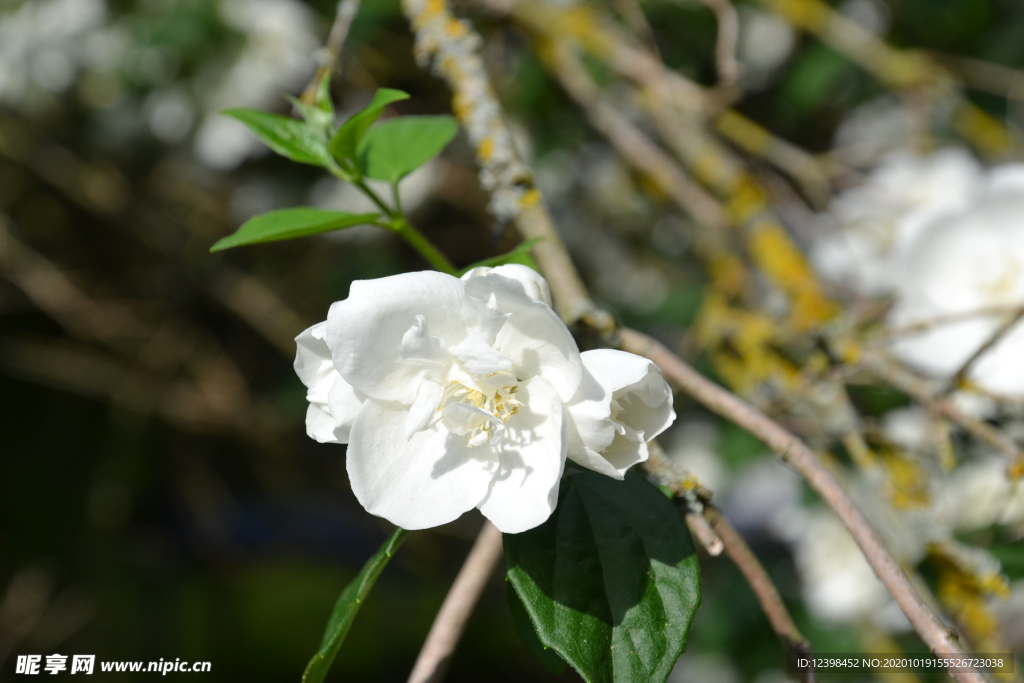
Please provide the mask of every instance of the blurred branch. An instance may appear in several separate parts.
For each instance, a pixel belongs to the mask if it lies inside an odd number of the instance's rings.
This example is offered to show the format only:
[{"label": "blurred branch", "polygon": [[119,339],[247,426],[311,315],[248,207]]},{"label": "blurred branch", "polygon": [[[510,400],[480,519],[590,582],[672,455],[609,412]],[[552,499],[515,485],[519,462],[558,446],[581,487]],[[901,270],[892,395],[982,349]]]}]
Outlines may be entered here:
[{"label": "blurred branch", "polygon": [[954,374],[951,383],[951,387],[955,387],[959,386],[966,381],[968,373],[975,363],[1005,337],[1008,332],[1024,317],[1024,308],[1020,308],[1017,312],[1008,319],[1002,322],[999,327],[961,366]]},{"label": "blurred branch", "polygon": [[409,683],[437,683],[444,678],[454,652],[468,620],[489,578],[493,575],[495,568],[502,556],[502,535],[491,522],[485,521],[479,535],[443,603],[437,615],[408,680]]},{"label": "blurred branch", "polygon": [[[624,328],[619,328],[622,349],[648,358],[657,364],[667,378],[711,411],[738,425],[758,438],[784,461],[796,469],[837,515],[854,538],[878,577],[901,608],[916,631],[934,653],[959,655],[963,653],[951,629],[942,623],[924,601],[851,498],[804,442],[752,406],[705,378],[659,343],[643,334]],[[984,679],[976,672],[950,672],[960,683],[981,683]]]},{"label": "blurred branch", "polygon": [[950,399],[939,396],[941,389],[935,387],[932,382],[920,377],[879,353],[867,353],[860,362],[860,366],[883,382],[900,390],[907,394],[934,414],[946,418],[1011,460],[1007,470],[1007,476],[1019,480],[1024,474],[1024,452],[1007,436],[984,421],[966,414]]},{"label": "blurred branch", "polygon": [[735,8],[729,0],[701,0],[705,5],[714,12],[718,23],[718,28],[715,52],[716,65],[718,77],[717,87],[723,90],[734,86],[739,73],[739,67],[736,57],[736,50],[739,37],[739,20]]},{"label": "blurred branch", "polygon": [[1003,124],[966,99],[958,89],[956,79],[947,71],[922,53],[898,50],[854,21],[837,12],[822,0],[757,0],[797,27],[814,35],[861,66],[889,88],[903,91],[928,87],[936,95],[949,101],[953,104],[952,123],[958,132],[981,152],[990,156],[1003,156],[1021,153],[1021,144]]},{"label": "blurred branch", "polygon": [[276,293],[267,287],[254,277],[242,273],[225,266],[211,278],[209,289],[210,293],[227,308],[247,323],[286,356],[291,357],[295,355],[296,348],[294,337],[310,325],[279,298]]},{"label": "blurred branch", "polygon": [[[793,657],[810,655],[810,644],[795,625],[778,592],[763,566],[740,535],[710,503],[712,493],[699,486],[691,475],[679,469],[667,459],[658,443],[652,440],[648,459],[643,466],[649,477],[659,484],[668,486],[679,500],[686,522],[692,533],[712,556],[717,556],[724,550],[744,576],[756,596],[772,627],[789,655]],[[801,683],[813,683],[815,679],[813,667],[800,669]]]},{"label": "blurred branch", "polygon": [[[807,657],[811,655],[810,643],[799,630],[785,606],[777,589],[763,566],[742,537],[713,505],[705,504],[703,514],[723,543],[725,551],[743,575],[757,597],[773,629],[780,639],[791,659],[799,657]],[[812,683],[816,680],[813,666],[799,669],[799,680],[803,683]]]},{"label": "blurred branch", "polygon": [[335,19],[324,47],[317,54],[318,67],[313,77],[302,92],[300,100],[307,105],[315,104],[319,87],[324,78],[333,72],[341,72],[341,53],[352,23],[359,11],[361,0],[340,0],[337,5]]},{"label": "blurred branch", "polygon": [[491,209],[499,221],[513,221],[524,239],[540,239],[531,252],[548,278],[561,316],[568,324],[584,318],[597,330],[610,330],[613,326],[612,317],[597,307],[590,298],[557,230],[529,169],[520,158],[479,54],[482,39],[468,23],[454,18],[444,0],[402,0],[402,6],[415,34],[415,53],[422,67],[432,62],[435,72],[442,76],[453,93],[453,110],[465,130],[476,152],[482,185],[492,197]]},{"label": "blurred branch", "polygon": [[1024,71],[988,61],[936,51],[928,51],[927,55],[951,71],[966,87],[1010,99],[1024,101]]}]

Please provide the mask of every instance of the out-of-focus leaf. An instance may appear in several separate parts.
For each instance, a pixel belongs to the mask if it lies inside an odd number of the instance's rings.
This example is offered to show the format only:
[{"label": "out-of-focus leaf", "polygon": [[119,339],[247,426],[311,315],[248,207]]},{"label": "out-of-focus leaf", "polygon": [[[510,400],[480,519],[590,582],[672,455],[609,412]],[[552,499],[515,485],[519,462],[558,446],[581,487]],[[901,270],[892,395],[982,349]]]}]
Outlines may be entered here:
[{"label": "out-of-focus leaf", "polygon": [[236,119],[245,125],[275,152],[297,162],[320,166],[327,166],[331,160],[324,138],[306,122],[275,114],[249,109],[229,109],[221,113]]},{"label": "out-of-focus leaf", "polygon": [[508,578],[518,594],[542,644],[553,649],[589,683],[664,683],[684,648],[692,619],[700,602],[699,568],[690,537],[678,511],[661,491],[637,475],[627,474],[625,481],[616,481],[590,471],[563,478],[558,507],[546,523],[521,534],[505,534],[504,541]]},{"label": "out-of-focus leaf", "polygon": [[529,266],[535,270],[540,270],[530,254],[530,249],[543,238],[535,238],[523,242],[507,253],[479,261],[469,265],[459,271],[460,277],[474,268],[483,267],[495,267],[501,265],[513,263]]},{"label": "out-of-focus leaf", "polygon": [[292,239],[373,222],[380,217],[377,213],[354,214],[303,207],[298,207],[273,211],[257,216],[247,221],[233,234],[221,239],[211,247],[210,251],[214,252],[240,246]]},{"label": "out-of-focus leaf", "polygon": [[311,659],[302,676],[302,683],[321,683],[326,676],[347,634],[356,615],[382,571],[408,534],[403,528],[396,528],[393,533],[376,553],[370,558],[356,577],[343,591],[339,597],[327,625],[319,651]]},{"label": "out-of-focus leaf", "polygon": [[359,146],[359,155],[365,176],[394,183],[431,159],[446,147],[458,131],[458,124],[452,116],[409,116],[388,120],[369,130],[363,138]]},{"label": "out-of-focus leaf", "polygon": [[530,619],[515,590],[509,587],[507,594],[508,601],[514,628],[521,639],[530,651],[547,670],[555,674],[563,674],[565,663],[553,649],[544,646],[537,637]]},{"label": "out-of-focus leaf", "polygon": [[408,99],[409,95],[402,91],[391,89],[379,89],[368,106],[348,119],[337,131],[330,142],[330,152],[348,170],[355,170],[359,167],[357,155],[360,142],[367,131],[378,119],[387,105],[393,102]]}]

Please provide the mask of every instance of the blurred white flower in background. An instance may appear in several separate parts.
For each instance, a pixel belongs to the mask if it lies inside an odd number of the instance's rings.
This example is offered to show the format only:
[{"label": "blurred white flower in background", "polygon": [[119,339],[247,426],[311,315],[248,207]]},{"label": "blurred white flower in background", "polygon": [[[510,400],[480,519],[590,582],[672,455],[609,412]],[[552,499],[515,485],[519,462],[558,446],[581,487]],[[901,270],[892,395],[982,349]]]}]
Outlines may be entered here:
[{"label": "blurred white flower in background", "polygon": [[830,205],[828,214],[838,229],[814,244],[811,255],[813,263],[822,276],[863,296],[877,296],[890,292],[896,284],[896,257],[933,218],[947,211],[964,207],[975,195],[982,176],[981,167],[967,151],[957,148],[947,148],[925,157],[909,150],[898,150],[887,155],[868,176],[863,184],[839,194]]},{"label": "blurred white flower in background", "polygon": [[0,17],[0,102],[20,106],[33,88],[50,93],[60,93],[74,83],[80,67],[88,55],[88,35],[106,21],[106,3],[102,0],[40,0],[24,3],[16,10]]},{"label": "blurred white flower in background", "polygon": [[263,109],[277,107],[281,91],[295,91],[312,76],[315,67],[314,56],[320,42],[315,30],[315,18],[311,9],[297,0],[222,0],[220,7],[222,18],[228,26],[245,35],[244,49],[204,99],[203,106],[206,112],[196,136],[195,146],[196,154],[203,163],[215,169],[228,170],[238,165],[253,153],[264,149],[263,145],[239,123],[221,116],[219,111],[230,106]]},{"label": "blurred white flower in background", "polygon": [[730,480],[730,475],[717,451],[720,436],[717,424],[709,419],[691,418],[679,425],[672,436],[666,455],[675,466],[682,470],[693,474],[702,485],[715,492],[723,492]]},{"label": "blurred white flower in background", "polygon": [[776,14],[747,5],[739,7],[740,30],[737,57],[742,66],[740,73],[740,83],[746,89],[757,90],[768,85],[772,77],[790,56],[796,44],[796,34],[791,25]]},{"label": "blurred white flower in background", "polygon": [[[887,321],[893,330],[936,321],[923,330],[898,336],[892,348],[898,357],[921,372],[940,378],[951,377],[1006,325],[1013,323],[998,340],[972,364],[966,379],[995,396],[1024,398],[1024,324],[1019,320],[1013,322],[1024,302],[1024,165],[1010,165],[993,170],[969,202],[928,216],[906,238],[895,262],[895,305]],[[950,316],[962,316],[950,322]]]}]

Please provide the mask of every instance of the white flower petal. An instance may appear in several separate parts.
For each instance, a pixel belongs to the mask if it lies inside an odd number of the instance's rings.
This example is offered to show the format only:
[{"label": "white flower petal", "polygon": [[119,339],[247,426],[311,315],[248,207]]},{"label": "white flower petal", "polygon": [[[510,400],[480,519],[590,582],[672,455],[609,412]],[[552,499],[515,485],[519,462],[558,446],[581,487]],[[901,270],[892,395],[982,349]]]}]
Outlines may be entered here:
[{"label": "white flower petal", "polygon": [[307,408],[306,419],[306,431],[308,436],[320,443],[340,443],[335,434],[336,423],[331,413],[324,409],[321,404],[314,403],[310,403]]},{"label": "white flower petal", "polygon": [[551,383],[564,401],[570,400],[578,388],[582,375],[582,364],[577,346],[568,329],[549,306],[529,296],[522,282],[500,274],[497,269],[490,273],[465,279],[466,294],[484,300],[494,293],[499,310],[510,314],[497,336],[493,347],[512,360],[514,373],[520,380],[540,375]]},{"label": "white flower petal", "polygon": [[451,434],[439,424],[419,432],[407,441],[403,435],[407,409],[400,404],[369,399],[359,413],[352,428],[347,456],[347,468],[354,494],[367,511],[406,529],[423,529],[448,523],[479,504],[486,494],[497,463],[494,451],[487,447],[469,448],[464,437]]},{"label": "white flower petal", "polygon": [[512,360],[492,348],[483,336],[478,333],[472,333],[461,342],[450,348],[450,354],[456,358],[469,373],[479,376],[485,376],[512,368]]},{"label": "white flower petal", "polygon": [[443,389],[440,384],[430,381],[422,381],[418,387],[416,399],[408,413],[405,422],[405,435],[407,440],[411,439],[413,435],[427,427],[435,416],[443,396]]},{"label": "white flower petal", "polygon": [[403,336],[400,348],[400,354],[403,359],[412,360],[425,360],[435,362],[446,362],[450,359],[450,355],[446,350],[444,340],[439,337],[430,335],[428,324],[424,315],[417,315],[415,324],[407,330]]},{"label": "white flower petal", "polygon": [[519,396],[524,408],[509,420],[506,426],[503,446],[499,452],[499,467],[491,482],[489,491],[478,507],[503,533],[518,533],[536,527],[548,518],[557,504],[559,482],[564,468],[567,444],[567,422],[562,401],[554,387],[543,378],[536,377],[519,384]]},{"label": "white flower petal", "polygon": [[[611,391],[600,382],[589,371],[584,360],[584,372],[576,394],[567,406],[573,425],[570,431],[570,441],[575,437],[581,440],[580,449],[585,444],[591,449],[599,451],[610,445],[615,435],[615,429],[611,418]],[[574,453],[578,450],[571,442],[569,457],[575,459]],[[579,457],[586,458],[585,454]]]},{"label": "white flower petal", "polygon": [[335,371],[330,350],[324,338],[328,324],[324,321],[310,327],[299,334],[295,339],[297,347],[295,360],[293,366],[299,378],[308,389],[307,398],[310,402],[326,403],[328,394],[333,383]]},{"label": "white flower petal", "polygon": [[463,311],[463,318],[467,326],[480,334],[485,338],[488,344],[493,344],[497,335],[509,315],[498,309],[496,297],[492,292],[485,300],[467,295],[464,300]]},{"label": "white flower petal", "polygon": [[451,276],[435,272],[414,272],[373,280],[353,282],[347,299],[333,304],[328,315],[327,340],[336,368],[350,384],[371,396],[383,400],[397,400],[409,405],[414,402],[420,381],[438,375],[438,364],[431,361],[401,358],[403,336],[418,322],[417,316],[422,315],[429,326],[430,332],[451,344],[459,344],[468,334],[462,320],[463,282]]},{"label": "white flower petal", "polygon": [[650,441],[671,425],[675,418],[672,402],[672,391],[654,363],[637,355],[610,349],[600,349],[582,353],[582,360],[587,369],[606,390],[611,392],[621,411],[614,419],[632,429],[643,433],[644,440]]},{"label": "white flower petal", "polygon": [[442,422],[446,429],[457,435],[464,435],[471,431],[480,428],[488,422],[496,420],[493,415],[478,407],[463,403],[452,403],[445,407],[442,413]]},{"label": "white flower petal", "polygon": [[516,280],[522,283],[528,296],[536,301],[544,303],[550,307],[553,305],[548,283],[538,272],[527,266],[519,264],[507,264],[495,267],[481,267],[472,269],[462,276],[463,280],[487,275],[493,273]]},{"label": "white flower petal", "polygon": [[344,444],[348,443],[350,431],[357,414],[368,397],[365,393],[353,388],[338,373],[330,391],[328,399],[328,406],[335,423],[334,436],[336,442]]}]

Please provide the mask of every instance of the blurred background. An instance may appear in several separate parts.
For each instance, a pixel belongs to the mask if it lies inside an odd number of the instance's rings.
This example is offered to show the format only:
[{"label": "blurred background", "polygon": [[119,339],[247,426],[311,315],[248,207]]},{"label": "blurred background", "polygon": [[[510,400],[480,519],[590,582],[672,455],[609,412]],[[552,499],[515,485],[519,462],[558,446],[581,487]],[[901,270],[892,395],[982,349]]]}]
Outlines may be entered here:
[{"label": "blurred background", "polygon": [[[305,390],[291,369],[296,333],[325,317],[330,303],[346,296],[350,282],[428,267],[395,236],[369,227],[210,255],[208,247],[248,218],[274,208],[303,205],[358,211],[364,201],[349,187],[315,169],[271,155],[239,124],[217,114],[227,107],[291,112],[281,93],[299,94],[312,78],[335,13],[330,0],[0,0],[0,680],[12,679],[16,654],[94,654],[104,660],[211,660],[210,681],[296,681],[317,645],[336,596],[391,529],[363,511],[349,491],[342,446],[315,443],[304,434]],[[684,350],[703,372],[719,377],[689,330],[705,299],[709,277],[693,225],[593,127],[545,66],[528,36],[489,5],[457,4],[485,36],[484,57],[528,163],[593,294],[623,322]],[[829,521],[813,516],[814,497],[752,437],[677,398],[677,424],[661,441],[670,457],[697,473],[764,563],[817,652],[923,651],[921,643],[893,618],[868,619],[857,607],[872,596],[871,577],[841,575],[851,553]],[[907,139],[918,113],[912,96],[892,93],[851,59],[759,4],[736,2],[739,25],[734,107],[778,138],[855,169]],[[971,84],[964,97],[1012,132],[1024,125],[1024,4],[1017,0],[842,0],[832,10],[894,45],[922,50]],[[475,511],[449,526],[413,534],[383,575],[333,666],[333,680],[403,681],[482,520]],[[674,681],[784,681],[784,654],[749,588],[726,558],[701,555],[704,599]],[[450,113],[449,90],[414,62],[413,39],[396,0],[364,2],[351,28],[332,90],[342,117],[366,105],[377,87],[401,88],[413,96],[393,108],[398,114]],[[460,135],[444,154],[404,182],[402,198],[414,221],[459,266],[510,250],[520,237],[488,215],[469,143]],[[697,0],[614,0],[591,5],[639,33],[670,67],[705,87],[717,83],[715,13]],[[448,681],[578,680],[573,671],[556,678],[535,662],[512,630],[503,580],[495,575],[458,649]],[[989,547],[1015,591],[990,609],[1007,648],[1024,646],[1024,501],[1019,515],[986,516],[964,537]],[[809,184],[790,191],[769,165],[739,149],[735,152],[779,192],[799,242],[803,214],[827,211],[829,193],[861,182],[860,170],[837,173],[821,195]],[[870,388],[851,392],[860,413],[879,424],[910,401],[900,391]],[[811,558],[790,533],[797,527],[829,551]],[[590,65],[596,80],[614,96],[616,83],[600,65]],[[979,474],[969,504],[988,495]],[[973,446],[960,437],[953,444],[968,458]],[[938,568],[919,570],[933,584]]]}]

